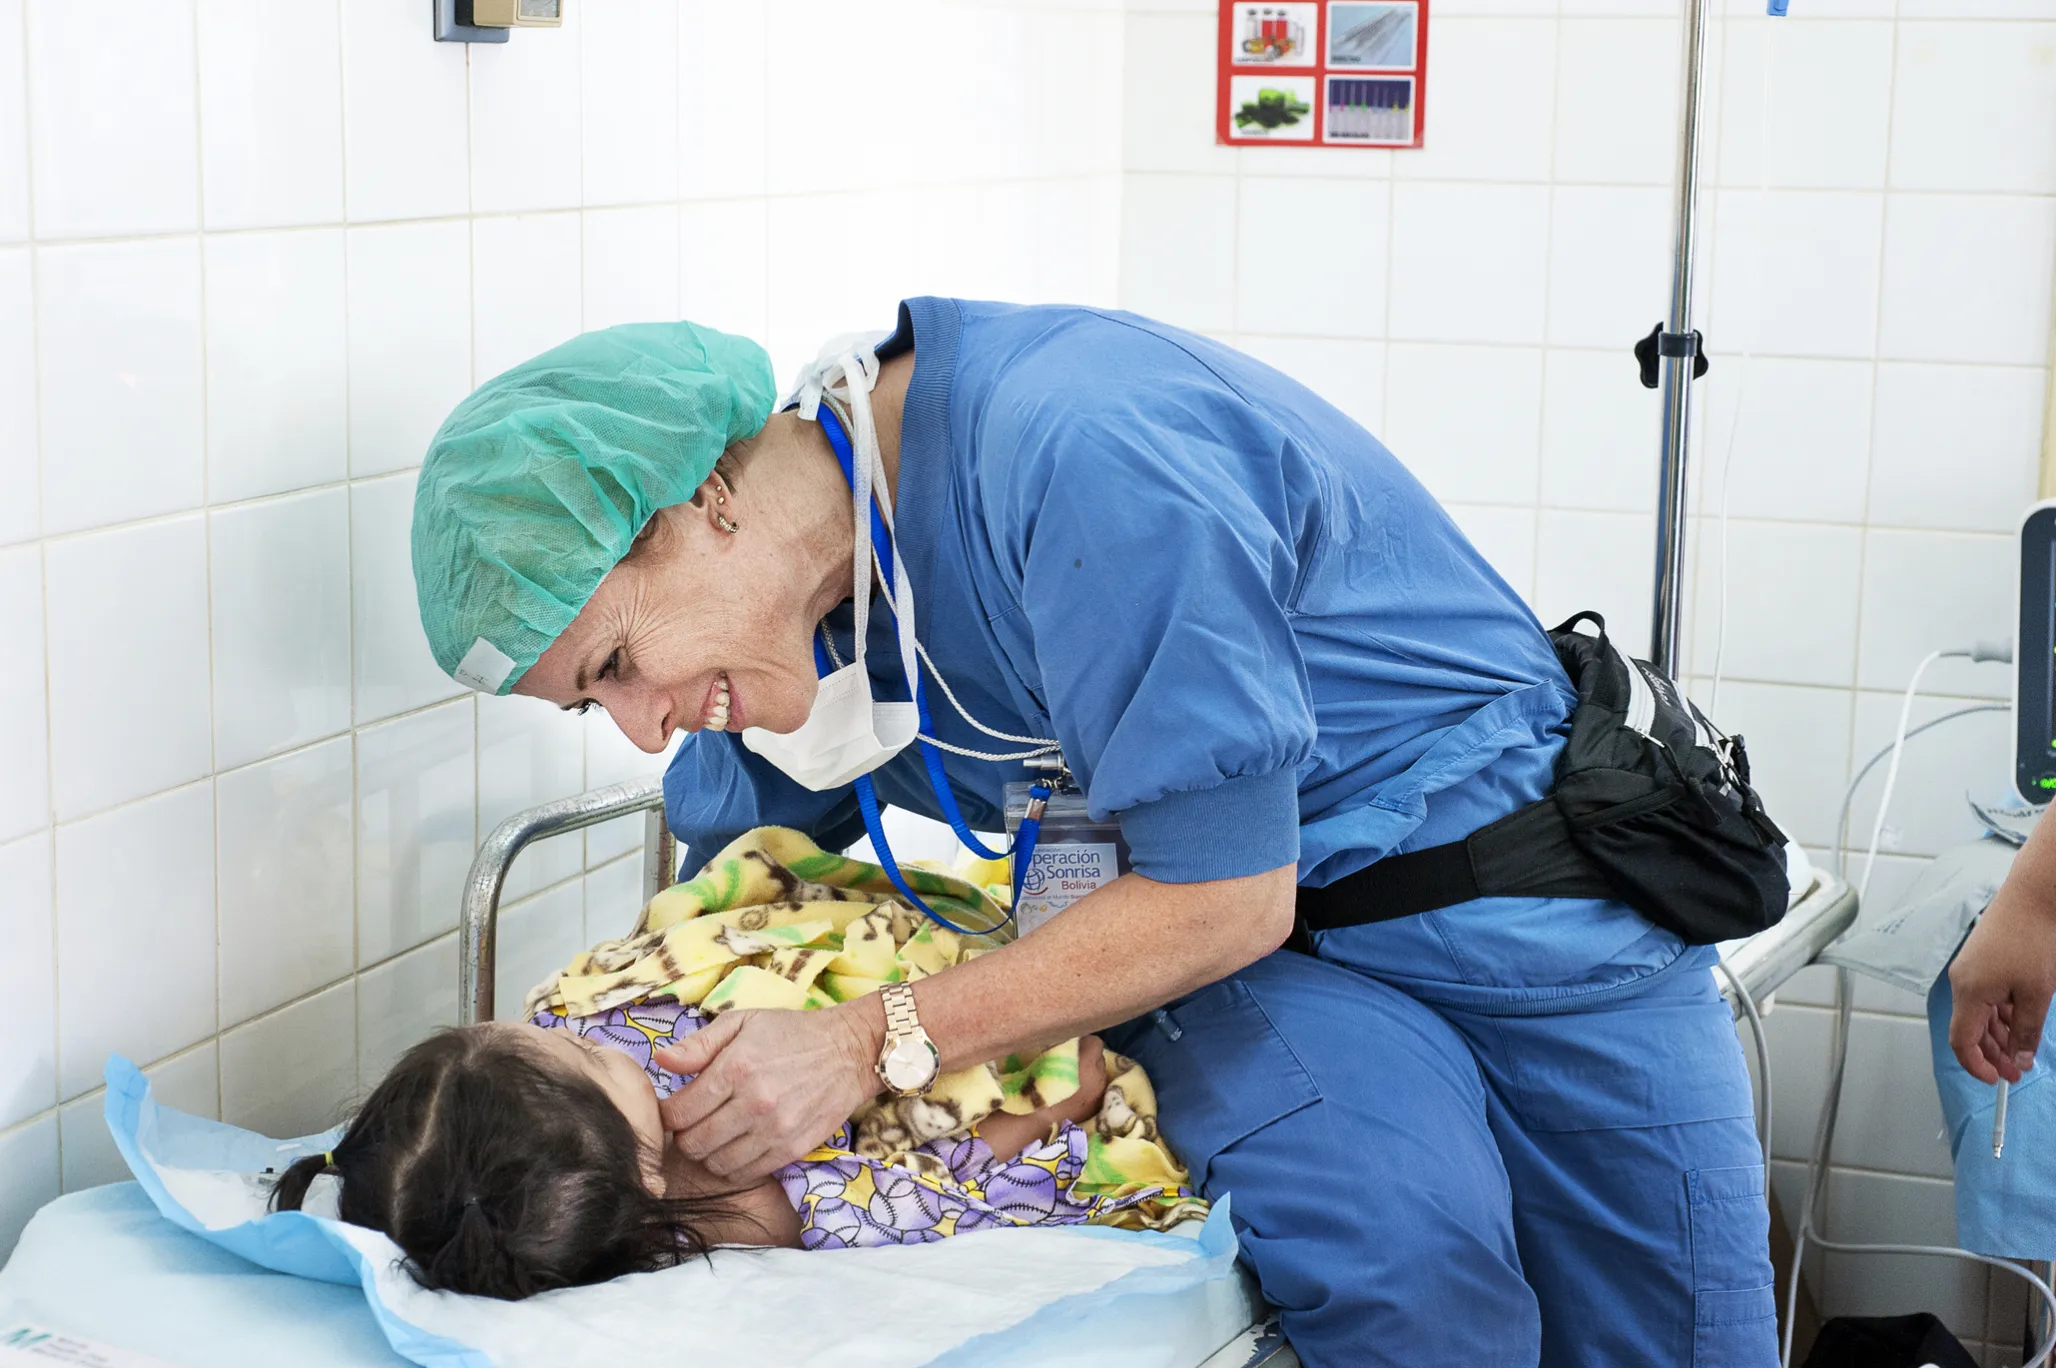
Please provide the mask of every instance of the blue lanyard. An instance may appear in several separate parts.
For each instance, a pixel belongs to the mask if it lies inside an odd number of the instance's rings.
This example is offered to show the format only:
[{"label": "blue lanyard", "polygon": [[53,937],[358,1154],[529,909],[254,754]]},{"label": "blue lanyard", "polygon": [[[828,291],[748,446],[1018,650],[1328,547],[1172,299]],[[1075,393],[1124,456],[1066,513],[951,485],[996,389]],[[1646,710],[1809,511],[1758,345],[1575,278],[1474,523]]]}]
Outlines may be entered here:
[{"label": "blue lanyard", "polygon": [[[1009,852],[991,851],[972,833],[955,799],[938,749],[924,738],[934,731],[917,665],[908,683],[923,736],[917,740],[938,806],[957,838],[985,860],[1004,858]],[[882,827],[879,805],[870,775],[863,775],[853,781],[865,827],[879,862],[896,889],[927,917],[949,930],[968,935],[982,934],[981,929],[958,927],[934,911],[909,886],[889,846]],[[1012,845],[1012,903],[1006,919],[986,931],[995,931],[1012,921],[1038,840],[1041,817],[1053,786],[1040,780],[1031,787],[1027,813]],[[848,436],[831,408],[824,403],[817,412],[821,425],[850,485],[854,489],[854,455]],[[895,587],[891,537],[875,498],[870,509],[873,544],[886,552],[877,558],[888,604],[892,604]],[[814,647],[818,674],[825,678],[832,668],[818,637]]]}]

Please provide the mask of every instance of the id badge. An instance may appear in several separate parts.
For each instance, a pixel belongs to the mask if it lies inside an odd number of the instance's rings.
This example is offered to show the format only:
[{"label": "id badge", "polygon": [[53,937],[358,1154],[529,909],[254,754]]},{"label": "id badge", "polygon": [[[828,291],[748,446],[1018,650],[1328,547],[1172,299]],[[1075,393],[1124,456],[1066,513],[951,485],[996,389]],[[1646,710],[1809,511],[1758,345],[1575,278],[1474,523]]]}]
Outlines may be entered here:
[{"label": "id badge", "polygon": [[[1088,812],[1086,795],[1074,788],[1054,793],[1047,801],[1036,849],[1024,880],[1015,914],[1018,934],[1026,935],[1075,902],[1131,870],[1129,849],[1116,819],[1094,820]],[[1010,835],[1017,834],[1028,804],[1030,784],[1018,781],[1005,787],[1005,822]]]}]

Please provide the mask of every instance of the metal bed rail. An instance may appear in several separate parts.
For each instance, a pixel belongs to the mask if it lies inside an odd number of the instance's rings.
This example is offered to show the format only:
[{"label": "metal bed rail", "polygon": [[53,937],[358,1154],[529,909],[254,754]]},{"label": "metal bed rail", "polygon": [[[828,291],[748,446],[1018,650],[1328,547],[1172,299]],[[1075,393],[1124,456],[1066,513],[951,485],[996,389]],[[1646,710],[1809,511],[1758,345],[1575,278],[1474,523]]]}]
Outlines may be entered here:
[{"label": "metal bed rail", "polygon": [[500,823],[481,845],[466,879],[461,917],[458,992],[458,1024],[469,1025],[494,1019],[497,917],[507,875],[517,855],[532,842],[641,812],[645,814],[642,891],[645,902],[674,882],[678,855],[675,841],[666,824],[661,779],[652,778],[600,788],[526,809]]},{"label": "metal bed rail", "polygon": [[[1825,871],[1814,870],[1812,886],[1795,902],[1779,925],[1745,940],[1726,943],[1720,947],[1723,962],[1759,1004],[1800,970],[1814,962],[1819,953],[1846,931],[1858,913],[1857,891],[1845,881]],[[1719,987],[1739,1020],[1743,1010],[1723,978]]]}]

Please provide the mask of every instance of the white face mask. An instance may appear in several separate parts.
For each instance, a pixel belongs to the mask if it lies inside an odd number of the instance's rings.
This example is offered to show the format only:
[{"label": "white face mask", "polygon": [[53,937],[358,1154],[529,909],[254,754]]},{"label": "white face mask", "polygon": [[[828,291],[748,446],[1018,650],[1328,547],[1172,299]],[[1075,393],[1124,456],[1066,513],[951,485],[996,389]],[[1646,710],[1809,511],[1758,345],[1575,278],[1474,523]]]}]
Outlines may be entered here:
[{"label": "white face mask", "polygon": [[[835,789],[879,768],[914,741],[920,725],[917,704],[874,701],[865,659],[873,552],[871,506],[874,490],[888,532],[893,524],[890,494],[884,485],[869,394],[878,373],[875,339],[841,338],[831,343],[803,374],[796,391],[803,420],[816,421],[824,390],[846,400],[852,417],[847,426],[853,443],[853,475],[855,659],[823,678],[806,722],[788,735],[751,727],[740,733],[743,744],[803,786],[816,791]],[[914,608],[908,577],[895,545],[891,548],[894,610],[903,666],[910,684],[917,678]]]}]

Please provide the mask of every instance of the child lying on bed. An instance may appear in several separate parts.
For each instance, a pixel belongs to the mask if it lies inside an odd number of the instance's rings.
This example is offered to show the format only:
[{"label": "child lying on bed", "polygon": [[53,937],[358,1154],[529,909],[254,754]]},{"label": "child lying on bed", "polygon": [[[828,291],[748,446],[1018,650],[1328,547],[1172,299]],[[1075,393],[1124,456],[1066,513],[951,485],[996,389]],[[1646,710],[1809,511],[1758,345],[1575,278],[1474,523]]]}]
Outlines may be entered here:
[{"label": "child lying on bed", "polygon": [[[1156,1130],[1154,1095],[1141,1069],[1089,1039],[942,1075],[923,1098],[871,1100],[819,1148],[753,1189],[727,1190],[665,1143],[657,1103],[686,1081],[662,1068],[655,1054],[725,1010],[816,1008],[936,972],[977,952],[968,941],[909,910],[879,867],[822,851],[799,832],[764,827],[740,837],[689,881],[656,895],[629,935],[586,950],[527,996],[525,1025],[493,1024],[445,1032],[411,1049],[373,1092],[332,1153],[302,1160],[284,1173],[272,1198],[277,1209],[297,1209],[321,1172],[338,1174],[340,1218],[387,1233],[425,1286],[509,1298],[663,1266],[727,1243],[829,1249],[923,1242],[993,1226],[1090,1222],[1160,1230],[1207,1209]],[[938,872],[909,871],[917,889],[959,924],[998,925],[1003,915],[981,888]]]},{"label": "child lying on bed", "polygon": [[695,1006],[651,1003],[573,1019],[542,1012],[531,1024],[497,1023],[446,1031],[410,1049],[376,1088],[331,1152],[295,1162],[281,1177],[271,1199],[276,1210],[298,1210],[317,1175],[336,1174],[340,1219],[383,1231],[406,1253],[415,1278],[427,1287],[509,1299],[668,1266],[721,1245],[844,1248],[922,1242],[992,1226],[1099,1222],[1144,1202],[1203,1212],[1187,1187],[1125,1191],[1088,1177],[1096,1118],[1121,1106],[1118,1079],[1135,1067],[1087,1036],[1078,1052],[1078,1089],[1067,1098],[1027,1114],[993,1113],[966,1135],[942,1137],[885,1160],[854,1154],[847,1125],[815,1152],[755,1187],[733,1191],[665,1142],[656,1104],[684,1081],[655,1062],[654,1051],[697,1029],[707,1019]]}]

